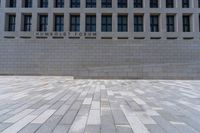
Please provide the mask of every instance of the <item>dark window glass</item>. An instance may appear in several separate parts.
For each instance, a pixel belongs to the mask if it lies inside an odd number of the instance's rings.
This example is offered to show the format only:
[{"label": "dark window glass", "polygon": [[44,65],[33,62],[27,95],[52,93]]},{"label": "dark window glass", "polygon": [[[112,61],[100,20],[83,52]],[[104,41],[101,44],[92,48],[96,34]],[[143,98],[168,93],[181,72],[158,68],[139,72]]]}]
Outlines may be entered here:
[{"label": "dark window glass", "polygon": [[127,8],[127,0],[118,0],[118,8]]},{"label": "dark window glass", "polygon": [[134,0],[134,8],[142,8],[143,6],[143,0]]},{"label": "dark window glass", "polygon": [[159,3],[158,0],[150,0],[150,8],[158,8]]},{"label": "dark window glass", "polygon": [[64,0],[55,0],[55,7],[58,8],[63,8],[64,6]]},{"label": "dark window glass", "polygon": [[10,0],[9,3],[8,7],[9,6],[11,8],[15,8],[16,6],[16,0]]},{"label": "dark window glass", "polygon": [[9,15],[8,18],[8,31],[15,31],[15,25],[16,19],[15,21],[16,16],[14,15]]},{"label": "dark window glass", "polygon": [[75,32],[81,31],[80,30],[80,16],[78,15],[71,15],[70,18],[70,31]]},{"label": "dark window glass", "polygon": [[134,31],[137,32],[143,32],[143,15],[134,15]]},{"label": "dark window glass", "polygon": [[101,29],[102,27],[102,32],[111,32],[112,30],[112,16],[110,15],[103,15],[102,18],[102,25]]},{"label": "dark window glass", "polygon": [[30,15],[24,15],[24,31],[31,31],[31,27],[32,23],[31,20],[32,22],[32,16]]},{"label": "dark window glass", "polygon": [[55,26],[54,31],[60,32],[64,31],[64,16],[62,15],[56,15],[55,18]]},{"label": "dark window glass", "polygon": [[200,0],[198,0],[198,6],[200,9]]},{"label": "dark window glass", "polygon": [[27,8],[31,8],[32,6],[32,0],[25,0],[24,7]]},{"label": "dark window glass", "polygon": [[182,7],[185,8],[189,8],[189,0],[182,0]]},{"label": "dark window glass", "polygon": [[167,20],[167,32],[174,32],[175,30],[175,16],[173,15],[168,15],[167,18],[166,22]]},{"label": "dark window glass", "polygon": [[127,32],[128,30],[128,20],[127,15],[118,15],[118,32]]},{"label": "dark window glass", "polygon": [[187,16],[183,16],[183,32],[190,32],[190,16],[186,15]]},{"label": "dark window glass", "polygon": [[40,8],[47,8],[48,6],[48,0],[40,0]]},{"label": "dark window glass", "polygon": [[199,33],[200,31],[200,14],[199,16]]},{"label": "dark window glass", "polygon": [[103,0],[101,1],[102,3],[101,2],[102,8],[111,8],[112,6],[112,0]]},{"label": "dark window glass", "polygon": [[151,32],[159,32],[159,16],[157,15],[151,15],[150,18],[150,22]]},{"label": "dark window glass", "polygon": [[166,8],[174,8],[174,0],[166,0]]},{"label": "dark window glass", "polygon": [[95,32],[96,30],[96,16],[94,15],[87,15],[86,18],[86,32]]},{"label": "dark window glass", "polygon": [[86,8],[96,8],[96,0],[86,0]]},{"label": "dark window glass", "polygon": [[80,0],[71,0],[70,5],[71,8],[79,8],[80,6]]},{"label": "dark window glass", "polygon": [[48,21],[48,16],[46,15],[40,15],[40,19],[38,20],[40,20],[39,31],[47,31]]}]

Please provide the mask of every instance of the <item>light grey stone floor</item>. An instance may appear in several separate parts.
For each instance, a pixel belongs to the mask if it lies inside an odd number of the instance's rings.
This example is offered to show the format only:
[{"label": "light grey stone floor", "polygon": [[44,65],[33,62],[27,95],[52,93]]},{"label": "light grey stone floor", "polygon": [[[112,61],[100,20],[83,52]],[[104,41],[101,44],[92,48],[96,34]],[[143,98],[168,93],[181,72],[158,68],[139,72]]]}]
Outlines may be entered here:
[{"label": "light grey stone floor", "polygon": [[0,132],[5,133],[34,133],[32,132],[41,133],[114,133],[195,133],[200,133],[200,81],[178,81],[173,80],[169,81],[165,80],[72,80],[67,77],[14,77],[2,76],[0,79]]}]

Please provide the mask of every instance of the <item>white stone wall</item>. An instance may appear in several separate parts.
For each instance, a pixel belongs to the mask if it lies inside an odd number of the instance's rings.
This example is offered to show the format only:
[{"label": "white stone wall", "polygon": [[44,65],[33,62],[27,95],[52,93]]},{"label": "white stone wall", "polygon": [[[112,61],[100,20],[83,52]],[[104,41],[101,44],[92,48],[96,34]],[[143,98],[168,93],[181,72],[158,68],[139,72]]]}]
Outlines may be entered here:
[{"label": "white stone wall", "polygon": [[74,76],[77,78],[128,78],[157,79],[155,78],[164,79],[200,79],[200,45],[199,41],[167,41],[145,41],[137,41],[127,40],[126,42],[123,40],[93,40],[87,41],[89,40],[59,41],[59,43],[54,39],[46,41],[44,40],[12,40],[0,40],[0,74],[28,75],[63,75]]},{"label": "white stone wall", "polygon": [[[85,0],[81,0],[81,8],[69,8],[70,0],[65,0],[65,8],[54,8],[53,0],[49,0],[49,8],[38,8],[37,0],[33,0],[33,8],[22,8],[22,0],[17,0],[17,8],[5,8],[5,1],[7,0],[2,0],[0,18],[1,16],[0,23],[1,23],[0,28],[2,32],[0,34],[0,38],[4,38],[6,36],[13,36],[16,38],[27,36],[33,37],[31,38],[35,40],[34,32],[37,31],[37,22],[38,22],[37,18],[38,14],[43,13],[48,14],[49,23],[48,28],[48,32],[53,32],[53,15],[56,13],[60,13],[64,14],[65,23],[64,27],[65,27],[64,31],[69,32],[69,18],[70,14],[80,14],[81,20],[80,31],[85,33],[85,14],[96,14],[97,22],[97,39],[101,39],[103,37],[111,37],[115,40],[120,37],[127,37],[132,40],[136,37],[145,37],[146,40],[148,40],[152,37],[160,37],[164,40],[169,37],[176,37],[181,40],[184,38],[190,37],[198,41],[200,37],[199,26],[199,22],[200,8],[198,8],[198,0],[190,0],[190,8],[182,8],[182,0],[175,0],[175,8],[165,8],[165,0],[160,0],[159,2],[160,8],[149,8],[149,0],[144,0],[144,8],[133,8],[133,0],[128,0],[128,8],[117,8],[117,0],[113,0],[112,8],[101,8],[101,1],[97,0],[97,8],[85,8]],[[113,32],[101,32],[101,15],[106,13],[112,14],[113,20]],[[12,33],[13,32],[4,32],[5,22],[5,13],[16,13],[16,32]],[[133,32],[133,25],[134,19],[133,15],[138,13],[144,15],[145,25],[144,23],[145,31],[140,33]],[[123,13],[128,15],[128,26],[129,31],[123,33],[117,32],[117,15]],[[32,32],[28,33],[29,32],[21,32],[21,27],[22,13],[28,13],[32,14]],[[149,19],[150,14],[160,14],[160,32],[153,32],[155,33],[150,32]],[[176,14],[176,32],[172,33],[166,33],[166,14]],[[191,27],[192,31],[188,33],[182,33],[182,14],[191,14]],[[85,39],[85,37],[81,37],[81,39]],[[70,38],[65,38],[66,40]]]},{"label": "white stone wall", "polygon": [[[197,0],[191,0],[190,8],[182,8],[181,0],[176,0],[176,8],[170,9],[165,8],[165,0],[160,0],[160,8],[149,9],[149,0],[144,0],[144,8],[138,9],[133,8],[133,0],[128,0],[128,8],[117,8],[117,0],[113,0],[113,7],[105,9],[100,8],[101,6],[100,0],[97,0],[97,8],[85,8],[85,0],[81,0],[81,8],[69,8],[69,0],[65,0],[65,8],[53,8],[53,0],[49,0],[49,8],[37,8],[37,0],[33,0],[33,8],[21,8],[21,0],[17,0],[17,8],[5,8],[5,0],[1,0],[0,17],[0,74],[11,75],[63,75],[74,76],[78,78],[87,78],[91,77],[100,78],[140,78],[145,79],[149,78],[154,79],[200,79],[200,43],[199,20],[200,8],[198,8]],[[63,39],[54,39],[50,37],[46,39],[36,39],[34,34],[37,30],[37,16],[41,13],[45,13],[49,15],[48,33],[53,31],[53,13],[63,13],[65,18],[65,31],[69,32],[69,14],[79,13],[81,21],[80,31],[85,33],[85,14],[96,14],[97,20],[97,35],[96,39],[85,39],[85,37],[81,37],[80,39],[71,39],[67,37]],[[101,32],[101,14],[105,13],[112,14],[113,20],[113,32],[109,33]],[[133,31],[133,15],[138,13],[144,14],[145,24],[144,23],[145,32],[137,33]],[[122,13],[127,14],[129,18],[128,25],[129,32],[121,33],[117,31],[117,15]],[[5,13],[16,13],[16,32],[5,32]],[[32,13],[32,32],[22,32],[21,28],[22,13]],[[176,14],[176,32],[172,33],[166,33],[166,14],[172,14]],[[150,32],[150,23],[149,19],[150,14],[160,14],[160,32]],[[184,33],[182,31],[182,14],[191,14],[192,32]],[[168,37],[177,37],[177,40],[167,40]],[[6,39],[5,36],[13,36],[15,39]],[[113,39],[100,39],[103,37],[110,37]],[[20,37],[32,37],[29,39],[23,39]],[[126,37],[129,39],[117,39],[120,37]],[[151,39],[153,37],[160,38],[159,40]],[[143,39],[133,39],[135,38],[145,38]],[[189,40],[184,38],[194,38]]]}]

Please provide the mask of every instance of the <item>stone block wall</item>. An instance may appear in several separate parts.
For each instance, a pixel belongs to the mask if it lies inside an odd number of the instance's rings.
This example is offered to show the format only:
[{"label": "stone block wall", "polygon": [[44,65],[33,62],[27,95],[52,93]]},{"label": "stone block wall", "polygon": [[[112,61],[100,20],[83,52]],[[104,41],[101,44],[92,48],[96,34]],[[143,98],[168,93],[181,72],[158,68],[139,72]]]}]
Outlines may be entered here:
[{"label": "stone block wall", "polygon": [[59,39],[45,40],[40,39],[36,40],[23,39],[2,39],[0,42],[0,75],[49,75],[72,76],[76,78],[105,78],[152,79],[200,79],[200,42],[193,40],[142,40],[144,41],[136,40],[89,40],[63,40]]}]

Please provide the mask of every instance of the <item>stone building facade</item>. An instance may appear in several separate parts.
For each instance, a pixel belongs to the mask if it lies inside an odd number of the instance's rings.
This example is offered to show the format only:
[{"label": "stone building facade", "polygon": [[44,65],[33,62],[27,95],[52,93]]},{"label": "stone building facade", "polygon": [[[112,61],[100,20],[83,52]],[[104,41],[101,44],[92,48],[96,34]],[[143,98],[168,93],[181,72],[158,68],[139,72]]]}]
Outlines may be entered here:
[{"label": "stone building facade", "polygon": [[200,0],[1,0],[0,7],[0,74],[37,75],[68,75],[78,77],[111,78],[142,78],[183,79],[200,79]]}]

